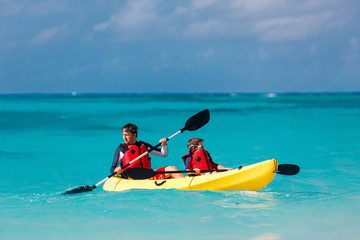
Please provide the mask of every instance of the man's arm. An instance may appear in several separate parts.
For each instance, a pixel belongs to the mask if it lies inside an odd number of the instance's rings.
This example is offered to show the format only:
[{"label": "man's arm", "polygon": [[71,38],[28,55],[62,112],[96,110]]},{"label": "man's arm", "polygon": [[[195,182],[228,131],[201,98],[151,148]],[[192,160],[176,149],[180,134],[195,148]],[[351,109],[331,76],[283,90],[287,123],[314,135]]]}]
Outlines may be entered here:
[{"label": "man's arm", "polygon": [[111,173],[114,173],[115,168],[119,165],[120,161],[120,147],[118,147],[115,152],[113,162],[111,167],[110,170]]},{"label": "man's arm", "polygon": [[[163,145],[161,149],[156,148],[148,153],[150,154],[161,157],[167,157],[168,153],[168,149],[166,144],[164,145]],[[143,142],[143,144],[147,147],[148,151],[153,148],[153,146],[147,143]]]}]

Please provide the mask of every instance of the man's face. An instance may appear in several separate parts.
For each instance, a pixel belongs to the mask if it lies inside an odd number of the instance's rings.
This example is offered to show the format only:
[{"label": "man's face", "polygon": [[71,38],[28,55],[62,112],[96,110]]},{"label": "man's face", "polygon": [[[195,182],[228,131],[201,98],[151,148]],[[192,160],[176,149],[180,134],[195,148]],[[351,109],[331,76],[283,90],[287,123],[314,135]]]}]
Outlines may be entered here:
[{"label": "man's face", "polygon": [[123,129],[122,131],[123,139],[126,145],[127,144],[134,144],[136,142],[136,138],[137,134],[136,133],[132,133],[129,131],[125,131],[128,129]]}]

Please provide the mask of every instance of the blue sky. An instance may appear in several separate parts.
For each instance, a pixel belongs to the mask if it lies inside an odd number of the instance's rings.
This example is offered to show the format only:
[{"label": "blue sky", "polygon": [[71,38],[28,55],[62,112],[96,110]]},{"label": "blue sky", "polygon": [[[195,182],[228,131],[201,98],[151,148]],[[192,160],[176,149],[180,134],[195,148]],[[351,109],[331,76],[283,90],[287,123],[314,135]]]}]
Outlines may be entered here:
[{"label": "blue sky", "polygon": [[79,0],[75,1],[29,0],[24,1],[0,0],[0,93],[36,93],[101,92],[106,93],[163,92],[309,92],[360,91],[360,2],[356,0],[205,0],[187,1],[169,0],[97,1]]}]

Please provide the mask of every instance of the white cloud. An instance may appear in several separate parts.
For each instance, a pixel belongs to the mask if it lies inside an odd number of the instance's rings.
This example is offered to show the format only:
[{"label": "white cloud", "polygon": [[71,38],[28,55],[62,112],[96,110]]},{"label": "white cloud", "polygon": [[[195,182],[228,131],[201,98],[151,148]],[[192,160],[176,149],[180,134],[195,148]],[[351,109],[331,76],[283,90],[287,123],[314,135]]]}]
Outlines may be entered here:
[{"label": "white cloud", "polygon": [[319,47],[318,46],[317,44],[312,44],[309,51],[311,53],[316,53],[317,52]]},{"label": "white cloud", "polygon": [[209,48],[208,50],[201,52],[196,53],[195,56],[196,59],[201,59],[205,60],[210,58],[214,56],[215,54],[214,50],[213,48]]},{"label": "white cloud", "polygon": [[122,39],[126,39],[134,35],[141,33],[146,32],[147,29],[151,29],[156,21],[158,17],[156,13],[156,8],[157,0],[152,1],[146,0],[140,0],[136,1],[128,1],[126,6],[120,9],[117,13],[112,15],[109,20],[95,25],[93,30],[96,32],[110,31],[114,31],[118,33],[123,34]]},{"label": "white cloud", "polygon": [[164,13],[160,11],[163,5],[161,0],[140,0],[138,1],[128,1],[117,13],[112,15],[109,20],[95,25],[94,29],[97,34],[107,31],[116,35],[120,40],[127,39],[137,40],[142,37],[167,38],[201,39],[238,38],[251,35],[263,41],[291,41],[309,38],[340,27],[347,22],[351,13],[351,5],[332,0],[310,0],[300,1],[278,0],[230,0],[226,1],[214,0],[193,0],[184,5],[175,5]]},{"label": "white cloud", "polygon": [[[106,7],[100,1],[90,4],[65,1],[43,0],[32,2],[9,0],[1,0],[0,16],[26,19],[34,22],[34,29],[38,26],[37,17],[46,17],[54,22],[63,17],[78,15],[82,13],[85,19],[77,28],[88,31],[86,24],[91,24],[92,33],[88,32],[83,36],[104,37],[117,41],[158,39],[163,40],[173,39],[180,40],[211,40],[224,39],[239,40],[250,37],[263,41],[295,41],[309,38],[340,29],[351,20],[353,22],[359,8],[359,2],[354,0],[343,2],[336,0],[304,0],[300,1],[288,0],[195,0],[185,1],[147,0],[125,1],[125,3],[112,3],[115,8]],[[40,44],[50,40],[59,35],[64,29],[55,28],[42,31],[30,41],[34,44]],[[94,9],[104,7],[95,17],[91,19]],[[6,27],[2,27],[1,32],[9,31],[8,35],[12,34]],[[102,15],[109,10],[113,12],[107,16]],[[32,29],[27,29],[22,32],[29,33]],[[54,17],[53,13],[62,14]],[[9,22],[17,22],[10,18]],[[72,24],[68,28],[75,28]],[[76,21],[72,19],[66,22]],[[61,25],[58,21],[56,24]]]},{"label": "white cloud", "polygon": [[350,37],[349,43],[350,41],[351,50],[353,51],[357,51],[359,49],[360,43],[360,39],[358,38],[353,38],[355,37],[351,38]]},{"label": "white cloud", "polygon": [[304,39],[309,37],[323,32],[332,28],[336,27],[337,23],[332,22],[332,18],[334,17],[334,14],[330,12],[323,12],[316,14],[310,15],[306,15],[291,17],[287,17],[268,19],[262,20],[254,24],[254,32],[258,35],[261,40],[266,41],[278,41],[297,40]]},{"label": "white cloud", "polygon": [[230,26],[227,26],[227,23],[217,20],[212,20],[192,23],[187,26],[184,31],[184,36],[191,38],[207,37],[211,36],[212,37],[216,37],[220,35],[218,34],[225,34],[230,30]]},{"label": "white cloud", "polygon": [[190,22],[185,32],[186,37],[190,35],[195,36],[209,37],[221,35],[225,37],[239,37],[252,35],[263,41],[290,41],[304,39],[341,27],[348,19],[348,13],[343,9],[347,7],[333,1],[324,1],[320,0],[314,1],[307,1],[267,0],[260,1],[244,0],[232,0],[223,2],[222,6],[218,6],[217,1],[207,1],[206,10],[202,11],[199,7],[189,8],[189,10],[194,16],[198,16],[194,22]]},{"label": "white cloud", "polygon": [[349,50],[346,52],[344,54],[342,58],[343,64],[343,68],[351,68],[356,69],[355,71],[359,73],[360,71],[359,72],[360,56],[359,52],[360,46],[360,38],[353,37],[349,39]]},{"label": "white cloud", "polygon": [[53,1],[49,0],[49,1],[28,2],[24,1],[20,2],[21,1],[5,0],[1,0],[0,2],[1,6],[0,11],[0,15],[2,16],[23,15],[32,16],[36,15],[37,16],[50,14],[68,11],[72,8],[65,6],[67,5],[59,1]]},{"label": "white cloud", "polygon": [[60,26],[54,27],[47,29],[46,29],[38,33],[36,36],[29,40],[29,44],[32,45],[41,45],[46,43],[52,40],[57,37],[62,37],[68,28],[67,25],[64,25]]},{"label": "white cloud", "polygon": [[286,8],[287,5],[286,0],[264,0],[260,1],[246,0],[232,0],[228,2],[230,7],[229,10],[234,10],[238,12],[240,11],[246,14],[250,14],[249,13],[253,14],[261,12],[273,11],[277,9],[278,10],[284,8]]},{"label": "white cloud", "polygon": [[221,3],[223,1],[219,0],[192,0],[190,3],[190,7],[193,9],[202,9],[213,6],[215,4]]}]

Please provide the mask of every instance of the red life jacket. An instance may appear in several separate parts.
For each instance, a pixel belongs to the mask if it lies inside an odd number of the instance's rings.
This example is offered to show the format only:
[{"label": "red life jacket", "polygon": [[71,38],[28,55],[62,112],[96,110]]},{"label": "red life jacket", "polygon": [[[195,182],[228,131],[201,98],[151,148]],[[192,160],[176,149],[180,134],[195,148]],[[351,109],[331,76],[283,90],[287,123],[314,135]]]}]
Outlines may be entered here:
[{"label": "red life jacket", "polygon": [[[135,144],[131,145],[121,144],[121,151],[122,151],[124,155],[122,159],[121,160],[121,166],[122,168],[127,164],[139,156],[147,151],[147,147],[141,142],[136,142]],[[151,169],[151,159],[147,153],[146,155],[136,161],[126,168],[144,168]]]},{"label": "red life jacket", "polygon": [[216,170],[218,165],[212,161],[211,157],[208,151],[201,149],[196,149],[198,148],[194,149],[190,152],[184,155],[182,158],[184,162],[185,167],[186,167],[190,170],[192,170],[196,168],[202,170]]}]

